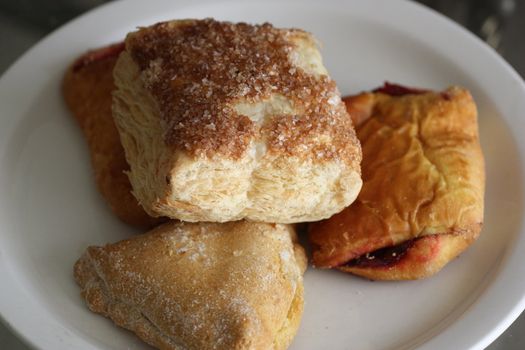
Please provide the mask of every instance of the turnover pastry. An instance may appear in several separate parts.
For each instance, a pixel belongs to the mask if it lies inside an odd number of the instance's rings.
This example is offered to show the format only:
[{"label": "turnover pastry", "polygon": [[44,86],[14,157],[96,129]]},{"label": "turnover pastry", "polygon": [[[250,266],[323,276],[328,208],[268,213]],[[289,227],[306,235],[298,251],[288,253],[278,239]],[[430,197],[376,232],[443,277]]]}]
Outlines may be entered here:
[{"label": "turnover pastry", "polygon": [[135,196],[151,216],[166,216],[187,221],[206,221],[223,222],[245,218],[257,221],[286,223],[320,220],[340,211],[354,200],[361,187],[360,168],[361,150],[352,125],[334,81],[329,78],[313,37],[302,30],[273,28],[270,24],[257,25],[237,24],[206,19],[163,22],[128,34],[125,42],[126,48],[119,58],[114,71],[117,90],[114,95],[114,116],[131,169],[129,175]]},{"label": "turnover pastry", "polygon": [[66,73],[63,83],[63,94],[67,105],[83,131],[91,152],[91,160],[98,188],[114,212],[122,221],[131,225],[142,227],[150,227],[159,222],[160,219],[151,218],[140,206],[131,193],[131,185],[125,172],[129,169],[116,127],[112,115],[111,109],[114,86],[112,72],[118,56],[124,50],[124,45],[121,43],[88,52],[76,60]]},{"label": "turnover pastry", "polygon": [[325,268],[335,268],[372,279],[415,279],[430,276],[467,248],[478,236],[483,223],[484,163],[479,142],[476,107],[469,91],[459,87],[452,87],[440,93],[413,89],[388,84],[372,93],[365,93],[345,99],[349,113],[356,123],[357,133],[363,149],[362,171],[364,184],[356,202],[330,219],[311,225],[309,235],[313,248],[313,265]]},{"label": "turnover pastry", "polygon": [[91,310],[110,318],[118,325],[134,332],[146,342],[161,349],[284,349],[288,347],[299,326],[303,308],[303,286],[302,275],[307,264],[303,249],[295,243],[296,237],[292,227],[288,225],[253,223],[240,221],[226,224],[204,223],[197,224],[170,222],[160,226],[148,233],[102,247],[90,247],[75,265],[74,275],[82,290],[82,294]]}]

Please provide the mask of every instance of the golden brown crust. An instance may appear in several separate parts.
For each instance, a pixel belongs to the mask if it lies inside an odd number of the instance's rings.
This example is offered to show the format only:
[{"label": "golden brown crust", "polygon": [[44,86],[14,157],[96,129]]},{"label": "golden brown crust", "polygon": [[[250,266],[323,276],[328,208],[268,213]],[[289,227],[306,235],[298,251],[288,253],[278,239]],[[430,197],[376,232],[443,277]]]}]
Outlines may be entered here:
[{"label": "golden brown crust", "polygon": [[[353,162],[358,167],[360,159],[355,150],[358,144],[350,121],[338,93],[335,83],[325,74],[312,74],[294,64],[291,55],[299,55],[294,49],[297,41],[313,41],[309,34],[297,29],[277,29],[267,23],[260,25],[223,22],[208,19],[165,22],[129,34],[126,40],[126,48],[140,68],[144,82],[158,102],[164,123],[166,143],[193,154],[239,158],[248,148],[255,135],[262,132],[268,140],[268,151],[293,155],[317,160],[338,158],[345,162]],[[278,94],[288,99],[297,115],[276,115],[261,128],[247,116],[237,112],[234,105],[240,101],[244,103],[256,103],[270,98],[272,94]],[[328,144],[319,141],[319,135],[326,135],[332,139]]]},{"label": "golden brown crust", "polygon": [[290,343],[298,327],[302,312],[303,298],[302,280],[304,253],[295,242],[295,234],[290,226],[239,222],[223,224],[193,224],[170,222],[159,227],[148,233],[104,247],[90,247],[75,266],[75,277],[82,289],[82,294],[91,310],[111,318],[116,324],[131,330],[148,343],[162,349],[285,349]]},{"label": "golden brown crust", "polygon": [[[313,262],[318,267],[339,267],[343,270],[375,279],[420,278],[435,272],[464,249],[478,236],[483,220],[484,172],[484,162],[479,142],[476,107],[468,91],[458,87],[452,87],[441,93],[423,92],[393,97],[384,93],[366,93],[346,99],[347,107],[357,126],[357,133],[363,149],[362,175],[364,183],[357,200],[347,209],[327,220],[311,225],[309,236],[314,247]],[[341,267],[352,260],[385,247],[394,246],[412,239],[431,235],[448,236],[419,241],[417,246],[424,250],[433,242],[439,251],[419,269],[408,256],[413,256],[418,252],[413,246],[404,263],[397,263],[385,270],[370,268],[365,269]]]},{"label": "golden brown crust", "polygon": [[98,189],[106,200],[115,214],[124,222],[131,225],[141,227],[151,227],[162,221],[148,216],[131,193],[131,185],[125,173],[129,168],[111,112],[113,84],[112,71],[119,54],[124,49],[123,42],[88,52],[77,59],[67,71],[63,81],[62,91],[66,104],[82,129],[91,152],[91,160]]}]

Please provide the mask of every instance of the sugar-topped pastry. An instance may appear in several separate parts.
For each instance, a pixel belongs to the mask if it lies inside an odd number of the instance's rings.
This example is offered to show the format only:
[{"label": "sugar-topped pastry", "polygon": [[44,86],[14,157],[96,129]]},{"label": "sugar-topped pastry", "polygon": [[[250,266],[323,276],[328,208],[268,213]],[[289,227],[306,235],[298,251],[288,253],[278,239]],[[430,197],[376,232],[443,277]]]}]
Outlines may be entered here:
[{"label": "sugar-topped pastry", "polygon": [[361,151],[353,127],[334,81],[327,75],[314,39],[309,33],[296,29],[278,29],[269,24],[257,25],[206,20],[182,20],[159,23],[128,34],[123,51],[113,72],[117,89],[114,94],[113,112],[130,167],[129,175],[135,196],[150,215],[171,217],[189,221],[209,221],[222,222],[245,218],[256,221],[287,223],[320,220],[340,211],[354,201],[361,187],[360,167]]},{"label": "sugar-topped pastry", "polygon": [[221,224],[213,223],[183,223],[171,221],[145,234],[101,247],[89,247],[75,266],[74,275],[82,290],[82,295],[91,310],[110,318],[118,325],[134,332],[143,340],[157,348],[178,350],[233,349],[241,350],[258,349],[284,350],[289,346],[299,326],[303,309],[303,273],[306,267],[306,258],[303,250],[296,242],[296,237],[292,227],[287,225],[256,223],[241,221]]}]

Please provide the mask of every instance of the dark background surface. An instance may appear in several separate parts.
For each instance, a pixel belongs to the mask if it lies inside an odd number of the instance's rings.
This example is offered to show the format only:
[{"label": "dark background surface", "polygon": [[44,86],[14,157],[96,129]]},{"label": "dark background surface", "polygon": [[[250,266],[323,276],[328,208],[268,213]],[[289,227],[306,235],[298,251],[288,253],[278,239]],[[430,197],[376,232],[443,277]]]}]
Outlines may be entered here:
[{"label": "dark background surface", "polygon": [[[525,0],[418,0],[422,3],[446,15],[467,28],[480,37],[499,52],[521,75],[525,78]],[[0,0],[0,74],[22,53],[39,39],[65,22],[90,9],[108,1],[102,0],[49,0],[45,1],[33,0]]]},{"label": "dark background surface", "polygon": [[[518,72],[521,76],[525,78],[525,0],[420,0],[420,2],[444,14],[468,29],[497,50]],[[4,72],[16,59],[41,38],[60,25],[84,12],[105,2],[104,0],[0,0],[0,75]],[[520,350],[525,349],[525,314],[522,314],[514,324],[487,349],[492,350]],[[14,336],[0,323],[0,348],[11,350],[29,350],[26,346]]]}]

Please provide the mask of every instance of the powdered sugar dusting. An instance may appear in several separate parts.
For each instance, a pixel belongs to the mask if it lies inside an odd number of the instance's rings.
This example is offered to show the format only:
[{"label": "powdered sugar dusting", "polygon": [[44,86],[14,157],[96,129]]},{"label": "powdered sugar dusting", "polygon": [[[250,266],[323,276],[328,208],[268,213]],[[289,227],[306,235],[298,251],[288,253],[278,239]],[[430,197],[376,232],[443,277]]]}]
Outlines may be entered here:
[{"label": "powdered sugar dusting", "polygon": [[[85,295],[96,289],[106,305],[106,311],[117,323],[122,324],[118,319],[127,319],[126,327],[136,331],[147,326],[150,331],[159,333],[166,342],[184,347],[201,348],[212,343],[215,348],[234,348],[239,342],[250,340],[255,348],[266,348],[273,340],[260,338],[268,324],[273,324],[266,317],[286,317],[296,286],[301,280],[301,273],[295,261],[292,243],[288,229],[283,225],[275,225],[241,222],[222,224],[192,224],[172,222],[164,225],[147,234],[101,248],[90,247],[90,266],[78,270],[95,269],[95,279],[83,284]],[[100,298],[92,300],[86,297],[88,302],[100,302]]]}]

